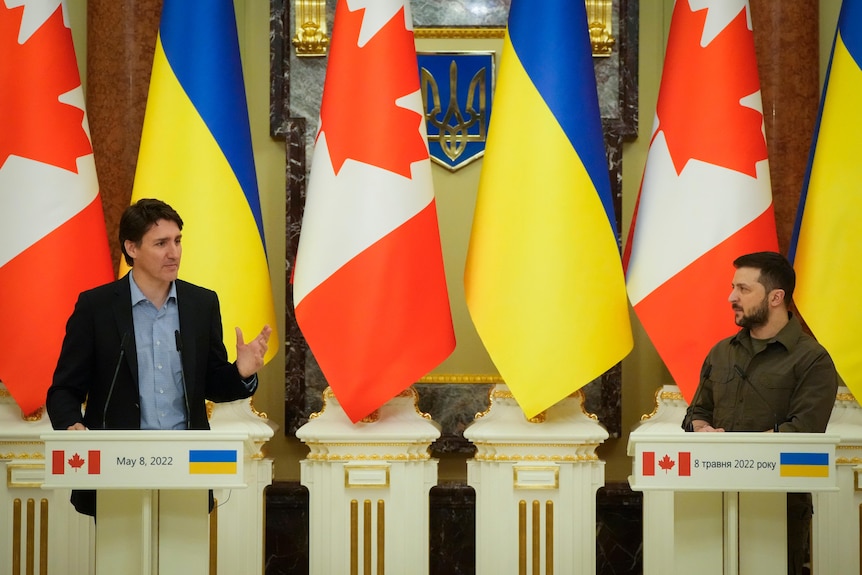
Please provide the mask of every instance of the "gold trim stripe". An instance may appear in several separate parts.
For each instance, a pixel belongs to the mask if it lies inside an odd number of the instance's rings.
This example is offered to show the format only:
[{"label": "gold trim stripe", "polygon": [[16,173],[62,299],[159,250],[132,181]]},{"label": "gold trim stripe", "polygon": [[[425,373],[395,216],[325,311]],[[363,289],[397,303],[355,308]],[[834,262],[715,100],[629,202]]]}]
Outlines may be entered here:
[{"label": "gold trim stripe", "polygon": [[381,499],[377,501],[377,571],[376,575],[384,575],[385,563],[385,501]]},{"label": "gold trim stripe", "polygon": [[217,575],[218,571],[218,500],[214,498],[214,506],[209,515],[209,575]]},{"label": "gold trim stripe", "polygon": [[31,575],[34,573],[35,563],[35,502],[31,497],[27,501],[27,515],[26,538],[26,574]]},{"label": "gold trim stripe", "polygon": [[540,546],[541,539],[540,504],[539,500],[532,500],[532,574],[540,574],[541,559]]},{"label": "gold trim stripe", "polygon": [[359,575],[358,560],[358,501],[354,499],[350,501],[350,575]]},{"label": "gold trim stripe", "polygon": [[487,27],[483,28],[475,27],[424,27],[414,29],[414,37],[418,39],[502,39],[505,37],[506,27]]},{"label": "gold trim stripe", "polygon": [[47,575],[48,571],[48,555],[49,511],[49,503],[47,499],[43,498],[40,502],[40,551],[39,555],[40,561],[40,567],[39,571],[40,575]]},{"label": "gold trim stripe", "polygon": [[546,502],[546,529],[546,550],[545,571],[545,575],[554,575],[554,503],[551,499]]},{"label": "gold trim stripe", "polygon": [[423,461],[431,459],[431,454],[427,453],[407,454],[388,454],[376,455],[354,454],[333,454],[309,453],[306,458],[309,461],[382,461],[390,460],[397,461]]},{"label": "gold trim stripe", "polygon": [[584,463],[594,462],[599,460],[598,454],[582,455],[569,455],[563,456],[555,455],[551,456],[543,455],[523,455],[517,454],[513,455],[495,454],[484,454],[478,453],[473,457],[474,461],[485,462],[533,461],[549,462]]},{"label": "gold trim stripe", "polygon": [[22,518],[21,499],[16,498],[13,502],[12,538],[12,573],[19,574],[21,570],[21,552],[22,530]]},{"label": "gold trim stripe", "polygon": [[503,384],[504,382],[501,376],[492,374],[431,374],[421,378],[417,383],[428,384]]},{"label": "gold trim stripe", "polygon": [[519,575],[526,575],[527,571],[527,532],[527,520],[526,516],[527,512],[525,500],[520,500],[518,504],[518,522],[519,544],[518,560],[519,566]]},{"label": "gold trim stripe", "polygon": [[372,501],[366,498],[363,502],[363,561],[364,575],[371,575],[372,560],[371,556],[372,546]]}]

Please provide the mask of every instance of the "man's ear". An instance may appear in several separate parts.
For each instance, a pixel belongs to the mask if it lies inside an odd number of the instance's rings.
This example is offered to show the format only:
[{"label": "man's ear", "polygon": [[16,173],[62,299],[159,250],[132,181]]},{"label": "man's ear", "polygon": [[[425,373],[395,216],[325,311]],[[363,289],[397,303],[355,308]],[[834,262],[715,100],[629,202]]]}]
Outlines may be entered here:
[{"label": "man's ear", "polygon": [[771,291],[769,297],[769,301],[770,305],[777,306],[784,302],[785,298],[785,290],[777,288]]},{"label": "man's ear", "polygon": [[128,239],[124,241],[124,247],[125,251],[133,260],[136,256],[137,247],[136,243]]}]

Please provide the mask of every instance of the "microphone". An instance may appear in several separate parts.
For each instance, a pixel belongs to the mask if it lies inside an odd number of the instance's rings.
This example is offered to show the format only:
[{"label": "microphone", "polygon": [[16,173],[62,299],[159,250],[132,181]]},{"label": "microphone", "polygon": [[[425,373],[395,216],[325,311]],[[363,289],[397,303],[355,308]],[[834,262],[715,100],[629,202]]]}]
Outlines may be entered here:
[{"label": "microphone", "polygon": [[106,421],[109,404],[113,393],[122,361],[125,355],[125,347],[127,339],[129,335],[129,330],[123,333],[120,345],[120,351],[113,375],[110,384],[103,409],[102,424],[102,429],[106,429]]},{"label": "microphone", "polygon": [[184,396],[184,400],[186,411],[186,419],[187,429],[191,429],[191,423],[190,419],[191,417],[188,393],[186,385],[186,380],[183,362],[182,342],[179,330],[175,330],[175,334],[176,348],[179,354],[181,373],[181,382]]},{"label": "microphone", "polygon": [[779,432],[779,424],[777,414],[772,405],[764,396],[761,392],[750,380],[747,375],[738,364],[734,364],[734,369],[744,382],[746,382],[755,392],[759,398],[763,401],[773,414],[774,422],[774,426],[773,431],[777,433]]}]

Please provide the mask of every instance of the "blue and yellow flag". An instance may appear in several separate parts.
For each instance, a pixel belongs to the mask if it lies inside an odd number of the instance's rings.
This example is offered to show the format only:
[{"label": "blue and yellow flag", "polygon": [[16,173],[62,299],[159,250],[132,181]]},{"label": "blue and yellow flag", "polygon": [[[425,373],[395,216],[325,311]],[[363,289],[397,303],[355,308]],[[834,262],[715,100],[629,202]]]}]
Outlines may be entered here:
[{"label": "blue and yellow flag", "polygon": [[[235,359],[235,325],[241,328],[248,341],[267,323],[274,329],[269,342],[279,342],[268,264],[265,251],[264,234],[234,10],[233,0],[164,0],[132,197],[132,203],[142,198],[158,198],[170,204],[184,220],[181,278],[217,291],[220,299],[226,346],[231,359]],[[271,343],[264,361],[269,361],[280,347]]]},{"label": "blue and yellow flag", "polygon": [[792,452],[786,453],[782,452],[780,455],[780,477],[829,477],[829,453]]},{"label": "blue and yellow flag", "polygon": [[862,226],[862,164],[859,159],[858,136],[862,131],[862,111],[859,106],[859,95],[862,89],[862,0],[845,0],[842,5],[810,155],[808,171],[803,188],[789,255],[798,276],[794,300],[801,315],[819,342],[828,350],[842,379],[858,400],[862,399],[862,306],[856,292],[862,281],[862,267],[858,264],[862,253],[859,231]]},{"label": "blue and yellow flag", "polygon": [[[513,0],[502,54],[466,265],[465,286],[469,312],[487,351],[527,417],[534,416],[606,372],[631,350],[632,340],[627,299],[617,237],[584,2],[553,0],[539,11],[526,0]],[[546,14],[555,14],[549,26]]]}]

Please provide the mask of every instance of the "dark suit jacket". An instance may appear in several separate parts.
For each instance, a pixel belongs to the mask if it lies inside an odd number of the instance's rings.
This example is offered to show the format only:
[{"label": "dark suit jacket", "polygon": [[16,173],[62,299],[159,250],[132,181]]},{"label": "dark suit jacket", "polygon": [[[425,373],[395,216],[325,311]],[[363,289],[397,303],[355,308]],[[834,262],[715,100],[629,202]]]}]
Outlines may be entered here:
[{"label": "dark suit jacket", "polygon": [[[81,421],[88,429],[140,429],[140,404],[138,384],[138,365],[131,305],[130,279],[127,275],[119,280],[81,293],[66,326],[66,332],[52,383],[47,393],[46,408],[54,429],[64,430]],[[243,383],[235,364],[229,362],[223,340],[223,332],[218,298],[215,292],[177,279],[176,286],[182,348],[182,361],[188,398],[190,429],[209,429],[205,400],[220,402],[246,398],[252,394]],[[95,506],[81,500],[81,492],[73,494],[72,502],[81,513],[94,514]],[[86,401],[86,407],[82,418],[81,407]]]}]

